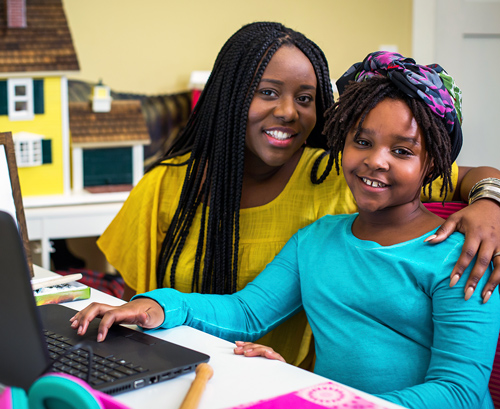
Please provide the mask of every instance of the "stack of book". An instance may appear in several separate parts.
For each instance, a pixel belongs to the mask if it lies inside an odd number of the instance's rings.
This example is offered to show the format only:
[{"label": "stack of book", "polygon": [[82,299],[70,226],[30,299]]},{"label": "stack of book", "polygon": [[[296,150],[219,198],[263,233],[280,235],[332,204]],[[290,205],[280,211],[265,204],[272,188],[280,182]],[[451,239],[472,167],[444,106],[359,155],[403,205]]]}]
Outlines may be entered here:
[{"label": "stack of book", "polygon": [[31,281],[34,294],[37,305],[61,303],[70,301],[86,299],[90,298],[90,287],[76,281],[82,278],[82,274],[71,274],[73,275],[50,277],[35,279]]}]

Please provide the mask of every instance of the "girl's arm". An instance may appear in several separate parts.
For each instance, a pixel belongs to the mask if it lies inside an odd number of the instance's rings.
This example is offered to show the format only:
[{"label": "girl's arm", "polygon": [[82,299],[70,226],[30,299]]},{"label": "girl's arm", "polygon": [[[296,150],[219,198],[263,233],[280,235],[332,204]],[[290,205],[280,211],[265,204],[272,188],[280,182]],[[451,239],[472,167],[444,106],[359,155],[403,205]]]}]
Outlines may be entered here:
[{"label": "girl's arm", "polygon": [[192,293],[186,294],[170,289],[159,289],[134,297],[134,300],[144,296],[156,301],[163,309],[165,316],[164,322],[160,326],[164,328],[171,328],[180,325],[187,325],[219,337],[233,342],[237,340],[253,341],[261,337],[302,309],[302,303],[297,258],[297,236],[293,236],[266,269],[261,273],[241,291],[230,295],[212,295]]},{"label": "girl's arm", "polygon": [[81,335],[85,333],[90,322],[97,317],[102,318],[98,332],[98,341],[104,340],[110,326],[119,323],[136,324],[148,329],[157,328],[170,328],[181,325],[187,325],[230,341],[243,340],[256,340],[302,309],[302,303],[297,258],[297,243],[295,235],[288,242],[281,251],[259,276],[242,290],[230,295],[187,294],[171,289],[159,289],[136,296],[130,302],[118,307],[94,303],[77,313],[71,320],[71,325]]},{"label": "girl's arm", "polygon": [[[486,303],[500,281],[500,257],[493,258],[494,254],[500,252],[500,203],[490,199],[483,198],[466,207],[450,216],[444,224],[438,229],[436,237],[429,242],[438,243],[446,239],[455,230],[464,233],[466,237],[461,254],[450,275],[450,285],[454,285],[461,277],[473,259],[477,257],[464,288],[464,295],[466,300],[470,298],[477,286],[479,281],[492,261],[494,266],[493,272],[490,276],[488,281],[482,288],[481,296]],[[454,200],[468,201],[469,192],[476,182],[486,178],[500,178],[500,171],[491,167],[478,167],[474,168],[460,167]]]},{"label": "girl's arm", "polygon": [[429,295],[432,297],[434,334],[430,362],[424,383],[401,390],[379,395],[380,397],[413,409],[476,408],[481,408],[488,390],[488,383],[493,362],[500,326],[500,317],[498,313],[500,305],[500,298],[498,292],[493,293],[488,304],[484,305],[479,294],[474,294],[467,302],[463,298],[464,284],[460,283],[450,290],[447,280],[443,279],[431,287]]}]

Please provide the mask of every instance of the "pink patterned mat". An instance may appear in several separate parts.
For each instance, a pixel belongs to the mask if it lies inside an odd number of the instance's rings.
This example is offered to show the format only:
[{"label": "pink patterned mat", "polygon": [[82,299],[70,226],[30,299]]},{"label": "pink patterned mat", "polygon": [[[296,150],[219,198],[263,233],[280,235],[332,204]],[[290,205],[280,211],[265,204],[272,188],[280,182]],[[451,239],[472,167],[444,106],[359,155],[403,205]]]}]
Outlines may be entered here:
[{"label": "pink patterned mat", "polygon": [[387,408],[366,400],[352,391],[339,384],[332,382],[325,382],[284,395],[269,399],[237,406],[231,409],[245,409],[249,408],[258,409],[288,409],[292,408],[309,409],[327,408],[336,409],[387,409]]}]

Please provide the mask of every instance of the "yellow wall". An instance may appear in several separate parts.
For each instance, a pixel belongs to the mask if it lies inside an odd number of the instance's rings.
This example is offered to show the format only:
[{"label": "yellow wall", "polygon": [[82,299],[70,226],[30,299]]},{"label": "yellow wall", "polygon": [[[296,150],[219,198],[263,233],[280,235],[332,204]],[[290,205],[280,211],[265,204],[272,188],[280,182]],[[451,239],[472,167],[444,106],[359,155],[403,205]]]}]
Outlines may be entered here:
[{"label": "yellow wall", "polygon": [[9,121],[8,116],[4,115],[0,116],[0,129],[14,133],[21,131],[44,135],[46,139],[52,139],[52,164],[46,164],[39,166],[18,168],[21,190],[24,197],[36,195],[63,194],[64,190],[63,179],[62,145],[61,104],[61,79],[57,77],[53,77],[44,79],[45,114],[35,114],[35,119],[30,121]]},{"label": "yellow wall", "polygon": [[81,71],[68,77],[96,82],[101,79],[115,91],[134,92],[151,94],[176,92],[187,89],[190,73],[194,70],[210,70],[219,50],[228,37],[244,24],[259,20],[278,21],[305,34],[321,47],[329,60],[332,78],[337,78],[354,62],[362,60],[368,52],[378,50],[381,44],[397,45],[399,53],[411,55],[412,0],[308,0],[195,0],[184,1],[176,0],[63,0],[80,63]]}]

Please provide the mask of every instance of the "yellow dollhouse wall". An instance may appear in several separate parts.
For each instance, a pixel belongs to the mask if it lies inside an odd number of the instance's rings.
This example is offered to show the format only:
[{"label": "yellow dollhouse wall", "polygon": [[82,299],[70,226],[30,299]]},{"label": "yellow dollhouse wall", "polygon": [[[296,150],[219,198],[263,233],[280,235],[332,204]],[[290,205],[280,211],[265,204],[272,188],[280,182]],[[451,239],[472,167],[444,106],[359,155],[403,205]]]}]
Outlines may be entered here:
[{"label": "yellow dollhouse wall", "polygon": [[52,163],[45,164],[38,166],[18,168],[21,190],[23,197],[39,195],[43,195],[60,194],[64,193],[62,151],[63,147],[63,138],[61,96],[61,77],[49,77],[44,79],[44,114],[36,114],[33,120],[13,121],[9,120],[7,115],[0,115],[0,129],[10,131],[14,134],[18,132],[27,132],[42,135],[47,139],[52,139]]}]

